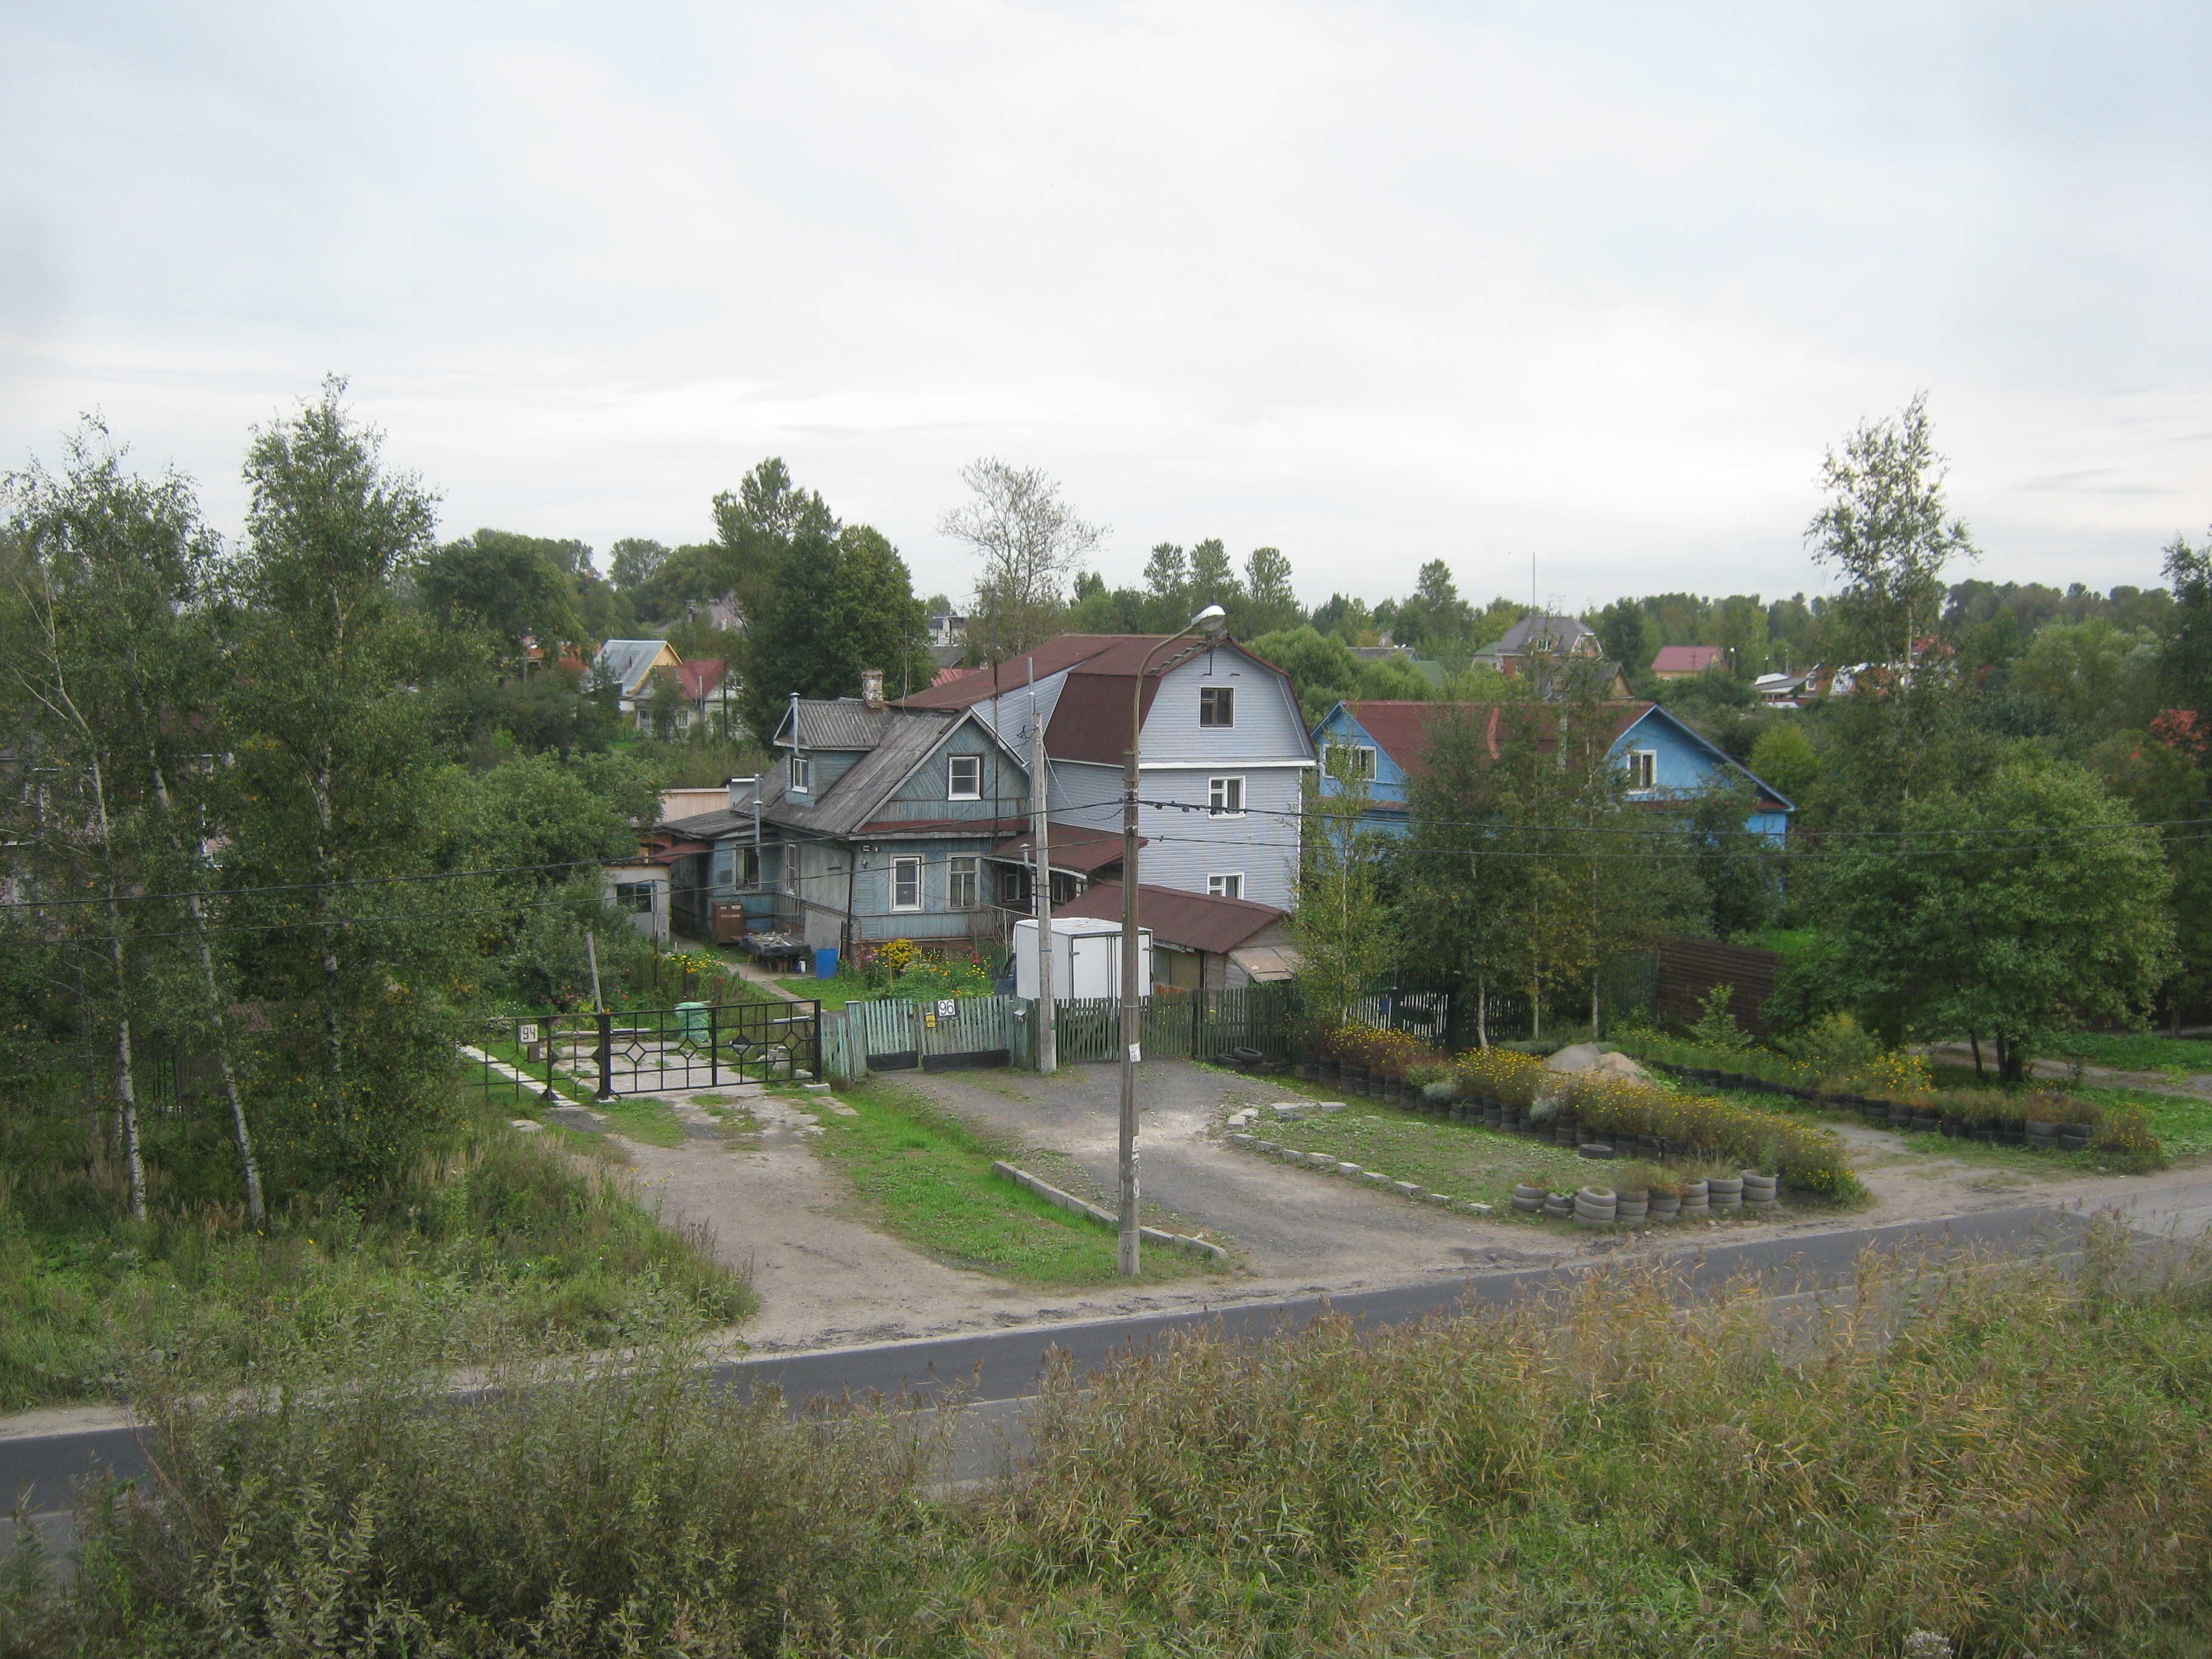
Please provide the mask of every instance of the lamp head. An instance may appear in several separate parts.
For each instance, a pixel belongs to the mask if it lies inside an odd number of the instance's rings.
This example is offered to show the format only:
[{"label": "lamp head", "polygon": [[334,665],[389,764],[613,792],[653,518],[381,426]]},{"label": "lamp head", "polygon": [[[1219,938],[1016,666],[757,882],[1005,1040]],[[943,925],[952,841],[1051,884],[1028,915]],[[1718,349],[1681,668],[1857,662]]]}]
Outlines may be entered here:
[{"label": "lamp head", "polygon": [[1201,629],[1210,636],[1217,636],[1223,632],[1225,623],[1225,611],[1218,604],[1205,607],[1193,620],[1191,627]]}]

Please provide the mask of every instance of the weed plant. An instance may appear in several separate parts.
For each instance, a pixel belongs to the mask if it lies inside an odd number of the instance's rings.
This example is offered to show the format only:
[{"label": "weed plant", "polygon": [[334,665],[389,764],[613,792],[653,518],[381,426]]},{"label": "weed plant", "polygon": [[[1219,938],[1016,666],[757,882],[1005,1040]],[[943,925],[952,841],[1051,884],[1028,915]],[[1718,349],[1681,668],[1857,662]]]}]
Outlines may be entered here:
[{"label": "weed plant", "polygon": [[2180,1656],[2201,1652],[2212,1595],[2212,1442],[2203,1417],[2212,1331],[2196,1262],[2144,1281],[2127,1235],[2100,1225],[2081,1263],[1924,1264],[1874,1259],[1818,1305],[1746,1284],[1685,1316],[1662,1269],[1621,1267],[1540,1298],[1382,1330],[1332,1316],[1263,1345],[1191,1333],[1085,1372],[1052,1370],[1031,1418],[1035,1454],[981,1488],[950,1492],[940,1479],[953,1423],[869,1408],[792,1417],[702,1385],[677,1320],[616,1374],[520,1354],[465,1403],[447,1404],[420,1369],[428,1329],[323,1350],[276,1344],[252,1374],[171,1365],[141,1376],[162,1476],[144,1495],[89,1494],[81,1570],[64,1585],[21,1559],[0,1590],[0,1641],[27,1659],[246,1652],[586,1656],[626,1655],[1208,1655],[1607,1654],[1842,1659],[1890,1654]]},{"label": "weed plant", "polygon": [[402,1184],[368,1196],[324,1195],[287,1202],[255,1231],[233,1202],[193,1198],[171,1158],[150,1164],[151,1213],[144,1224],[131,1220],[121,1168],[101,1156],[28,1155],[40,1125],[15,1117],[0,1125],[0,1163],[23,1174],[0,1173],[0,1411],[115,1394],[136,1354],[195,1344],[221,1347],[242,1362],[270,1340],[318,1340],[356,1322],[397,1320],[422,1308],[451,1309],[485,1341],[518,1331],[551,1331],[565,1340],[597,1345],[617,1339],[646,1301],[672,1296],[708,1322],[725,1326],[749,1315],[756,1303],[746,1280],[718,1262],[705,1232],[664,1228],[629,1196],[619,1176],[579,1167],[553,1147],[487,1121],[441,1154],[423,1158]]}]

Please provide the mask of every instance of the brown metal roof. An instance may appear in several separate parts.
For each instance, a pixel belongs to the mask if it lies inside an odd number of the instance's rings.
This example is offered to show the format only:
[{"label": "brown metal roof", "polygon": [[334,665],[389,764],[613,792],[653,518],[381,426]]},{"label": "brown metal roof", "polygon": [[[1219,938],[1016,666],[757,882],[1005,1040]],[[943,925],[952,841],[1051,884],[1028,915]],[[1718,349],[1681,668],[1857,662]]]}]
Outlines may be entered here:
[{"label": "brown metal roof", "polygon": [[1143,638],[1147,647],[1164,637],[1101,635],[1068,635],[1040,643],[1032,650],[998,665],[996,673],[988,664],[902,699],[903,706],[919,708],[964,708],[998,695],[1022,689],[1029,680],[1033,665],[1035,677],[1041,678]]},{"label": "brown metal roof", "polygon": [[[1218,953],[1229,951],[1285,917],[1285,912],[1258,902],[1205,896],[1140,883],[1139,892],[1139,926],[1152,931],[1157,942]],[[1123,903],[1121,884],[1109,882],[1096,884],[1071,902],[1054,908],[1056,916],[1120,920]]]},{"label": "brown metal roof", "polygon": [[[1121,834],[1054,823],[1050,827],[1048,853],[1054,869],[1087,874],[1121,860],[1124,848]],[[1025,863],[1031,861],[1033,835],[1026,832],[996,846],[988,855],[994,860]],[[1146,838],[1139,837],[1139,848],[1146,844]]]}]

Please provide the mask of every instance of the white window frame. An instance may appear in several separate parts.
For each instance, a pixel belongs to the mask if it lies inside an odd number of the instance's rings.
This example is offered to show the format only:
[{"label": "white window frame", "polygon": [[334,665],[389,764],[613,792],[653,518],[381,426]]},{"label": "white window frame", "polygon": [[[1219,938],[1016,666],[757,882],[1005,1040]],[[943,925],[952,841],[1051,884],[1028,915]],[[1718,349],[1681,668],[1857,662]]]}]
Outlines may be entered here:
[{"label": "white window frame", "polygon": [[793,793],[811,793],[811,757],[794,753],[787,758],[787,790]]},{"label": "white window frame", "polygon": [[[1209,813],[1213,817],[1240,817],[1245,815],[1245,805],[1247,780],[1245,775],[1224,775],[1208,777]],[[1235,803],[1233,806],[1225,804],[1233,791]]]},{"label": "white window frame", "polygon": [[1656,791],[1657,752],[1650,748],[1626,750],[1624,763],[1628,776],[1630,793],[1648,793]]},{"label": "white window frame", "polygon": [[[1374,745],[1337,741],[1327,745],[1331,753],[1342,753],[1351,757],[1346,776],[1349,781],[1373,781],[1376,776],[1377,752]],[[1332,760],[1326,769],[1333,775],[1336,769]]]},{"label": "white window frame", "polygon": [[[982,757],[979,755],[956,755],[947,757],[947,799],[958,801],[980,800],[982,797]],[[974,786],[971,790],[963,791],[957,782],[958,772],[964,763],[973,768]]]},{"label": "white window frame", "polygon": [[[890,911],[899,913],[919,912],[924,908],[923,860],[920,855],[899,855],[891,860],[889,890]],[[912,866],[910,883],[914,896],[912,902],[901,902],[899,894],[906,878],[902,875],[902,867]]]},{"label": "white window frame", "polygon": [[[1199,723],[1201,728],[1210,730],[1233,729],[1235,723],[1234,703],[1234,687],[1226,685],[1206,685],[1200,688],[1199,711]],[[1207,720],[1208,693],[1216,694],[1212,701],[1217,708],[1225,705],[1229,718],[1223,720]]]},{"label": "white window frame", "polygon": [[[1206,878],[1208,896],[1242,900],[1243,894],[1244,872],[1209,872]],[[1229,890],[1232,885],[1236,890]]]},{"label": "white window frame", "polygon": [[[948,909],[969,910],[981,908],[981,856],[976,854],[951,855],[948,860]],[[967,890],[964,902],[962,895],[963,883]]]}]

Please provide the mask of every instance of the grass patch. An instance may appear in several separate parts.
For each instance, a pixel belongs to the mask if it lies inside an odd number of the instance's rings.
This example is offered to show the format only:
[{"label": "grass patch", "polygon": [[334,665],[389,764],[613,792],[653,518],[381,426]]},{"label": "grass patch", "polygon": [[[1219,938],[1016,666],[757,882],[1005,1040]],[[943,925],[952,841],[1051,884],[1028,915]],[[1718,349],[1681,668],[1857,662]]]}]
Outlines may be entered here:
[{"label": "grass patch", "polygon": [[424,1160],[399,1190],[361,1198],[301,1200],[279,1206],[259,1232],[246,1227],[234,1206],[168,1197],[160,1139],[152,1146],[153,1212],[145,1224],[130,1220],[120,1170],[103,1161],[25,1155],[31,1134],[19,1118],[0,1137],[0,1168],[24,1169],[20,1179],[0,1178],[0,1412],[115,1395],[137,1355],[198,1345],[248,1358],[258,1346],[315,1341],[360,1322],[404,1322],[434,1310],[476,1342],[527,1330],[595,1346],[617,1340],[642,1310],[672,1302],[718,1327],[745,1318],[757,1305],[747,1281],[717,1261],[704,1235],[663,1228],[609,1175],[580,1167],[560,1150],[572,1138],[585,1152],[620,1153],[600,1136],[512,1130],[491,1108],[441,1154]]},{"label": "grass patch", "polygon": [[799,997],[818,1001],[824,1012],[842,1010],[851,1001],[866,998],[871,992],[866,982],[841,973],[828,981],[804,976],[776,978],[776,985]]},{"label": "grass patch", "polygon": [[[166,1480],[143,1505],[90,1499],[80,1511],[84,1565],[66,1579],[0,1573],[0,1631],[24,1659],[295,1650],[600,1656],[614,1653],[1131,1656],[1729,1655],[1746,1659],[2202,1654],[2212,1599],[2212,1445],[2203,1402],[2212,1336],[2200,1267],[2141,1285],[2122,1230],[2104,1226],[2081,1261],[1921,1277],[1911,1262],[1871,1257],[1830,1309],[1724,1296],[1684,1317],[1656,1268],[1620,1267],[1513,1305],[1380,1329],[1334,1316],[1267,1343],[1222,1342],[1200,1330],[1087,1371],[1047,1374],[1023,1465],[967,1492],[945,1493],[931,1425],[889,1410],[786,1416],[775,1403],[701,1388],[682,1340],[649,1346],[623,1376],[526,1373],[465,1411],[437,1410],[419,1346],[362,1331],[323,1352],[279,1352],[269,1374],[149,1374],[142,1397]],[[362,1386],[319,1386],[337,1365]]]},{"label": "grass patch", "polygon": [[[1023,1151],[994,1140],[919,1095],[894,1083],[872,1079],[838,1094],[857,1115],[825,1115],[817,1150],[837,1164],[892,1235],[952,1265],[981,1269],[1018,1282],[1043,1285],[1083,1285],[1115,1279],[1115,1236],[1095,1222],[1071,1215],[988,1173],[994,1158],[1021,1163]],[[1148,1248],[1143,1253],[1143,1276],[1146,1280],[1183,1278],[1206,1270],[1198,1259],[1176,1249]]]},{"label": "grass patch", "polygon": [[[2125,1085],[2085,1084],[2078,1087],[2064,1084],[2064,1091],[2110,1109],[2131,1106],[2142,1109],[2168,1154],[2175,1158],[2212,1153],[2212,1100]],[[1994,1078],[1978,1079],[1970,1064],[1936,1063],[1929,1067],[1939,1089],[1983,1089],[2025,1093],[2059,1085],[2048,1079],[2014,1085],[2000,1085]],[[2034,1165],[2049,1165],[2062,1158],[2084,1160],[2092,1167],[2100,1162],[2094,1148],[2079,1154],[2035,1155]]]},{"label": "grass patch", "polygon": [[1525,1219],[1510,1209],[1514,1185],[1522,1182],[1558,1191],[1607,1185],[1613,1163],[1583,1158],[1575,1152],[1480,1127],[1379,1105],[1367,1105],[1327,1116],[1289,1122],[1256,1121],[1250,1131],[1276,1144],[1305,1152],[1320,1152],[1427,1189],[1492,1205],[1499,1219]]},{"label": "grass patch", "polygon": [[2212,1039],[2170,1037],[2153,1033],[2112,1034],[2077,1033],[2057,1039],[2054,1057],[2069,1060],[2078,1058],[2092,1065],[2119,1070],[2160,1073],[2180,1077],[2212,1073]]}]

